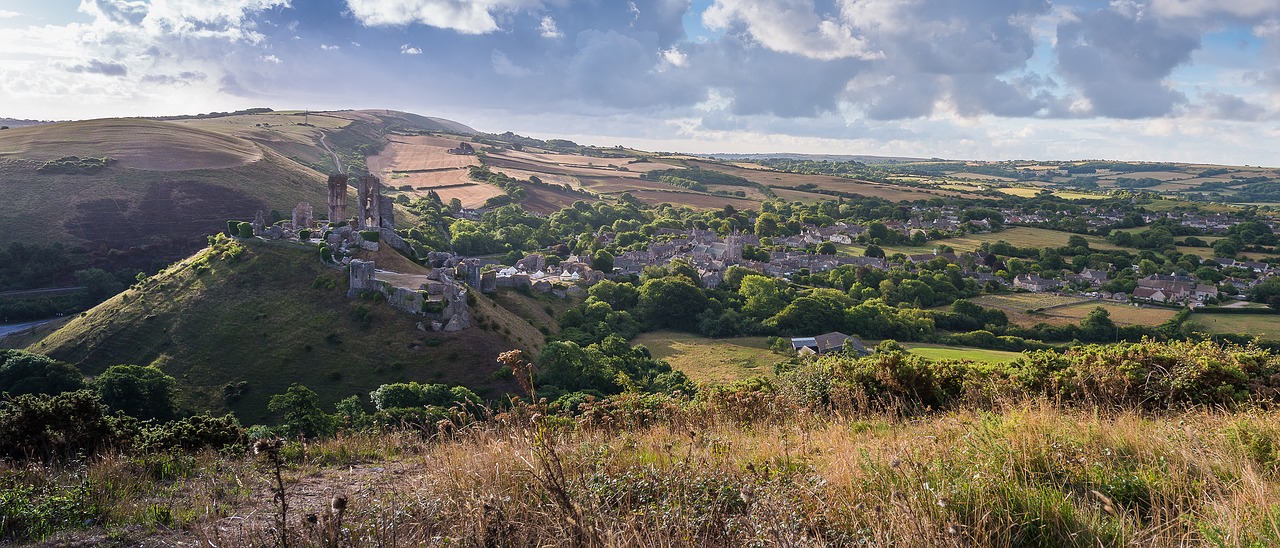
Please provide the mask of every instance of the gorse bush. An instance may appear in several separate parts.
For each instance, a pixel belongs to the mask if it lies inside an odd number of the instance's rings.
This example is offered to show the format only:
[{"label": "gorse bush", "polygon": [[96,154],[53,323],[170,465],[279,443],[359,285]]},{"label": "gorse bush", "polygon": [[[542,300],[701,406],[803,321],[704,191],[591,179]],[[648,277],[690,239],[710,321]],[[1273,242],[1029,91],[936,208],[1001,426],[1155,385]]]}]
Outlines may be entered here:
[{"label": "gorse bush", "polygon": [[[1110,408],[1153,410],[1204,405],[1230,406],[1251,402],[1273,402],[1280,398],[1280,357],[1259,348],[1203,342],[1147,342],[1078,346],[1064,352],[1035,351],[1009,363],[995,364],[953,360],[932,360],[900,351],[884,351],[868,357],[855,359],[843,356],[824,357],[783,375],[796,382],[813,375],[812,370],[828,371],[833,377],[828,389],[851,391],[880,407],[893,406],[912,412],[968,406],[984,406],[1000,400],[1047,398],[1072,404]],[[830,393],[822,394],[821,401],[830,401]]]}]

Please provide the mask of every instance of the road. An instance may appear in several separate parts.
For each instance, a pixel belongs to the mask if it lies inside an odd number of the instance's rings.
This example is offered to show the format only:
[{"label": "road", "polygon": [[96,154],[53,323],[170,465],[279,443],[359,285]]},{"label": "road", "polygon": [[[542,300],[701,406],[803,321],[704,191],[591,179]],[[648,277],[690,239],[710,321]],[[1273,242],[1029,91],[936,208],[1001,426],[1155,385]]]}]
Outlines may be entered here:
[{"label": "road", "polygon": [[332,157],[334,161],[337,168],[337,173],[345,173],[342,166],[339,156],[330,149],[325,140],[325,134],[321,132],[319,141],[322,146]]},{"label": "road", "polygon": [[0,325],[0,339],[11,334],[22,332],[57,320],[62,318],[53,318],[44,320],[14,324]]}]

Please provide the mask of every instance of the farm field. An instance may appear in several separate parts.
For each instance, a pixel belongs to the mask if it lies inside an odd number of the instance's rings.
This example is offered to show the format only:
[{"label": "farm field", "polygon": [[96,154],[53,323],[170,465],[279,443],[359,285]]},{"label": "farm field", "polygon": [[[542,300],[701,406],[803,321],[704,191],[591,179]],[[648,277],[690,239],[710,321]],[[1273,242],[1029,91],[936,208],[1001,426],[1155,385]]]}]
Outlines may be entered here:
[{"label": "farm field", "polygon": [[982,295],[969,300],[982,306],[1008,311],[1018,311],[1023,312],[1030,310],[1051,307],[1072,305],[1082,303],[1094,302],[1093,300],[1074,296],[1065,296],[1046,293],[1015,293],[1011,294],[998,294]]},{"label": "farm field", "polygon": [[509,158],[537,163],[561,166],[578,167],[590,166],[595,167],[624,166],[637,158],[632,157],[612,158],[604,158],[581,155],[553,153],[537,153],[526,151],[505,150],[501,152],[492,154]]},{"label": "farm field", "polygon": [[1146,172],[1118,173],[1100,176],[1098,180],[1109,180],[1114,181],[1115,179],[1122,178],[1136,179],[1147,178],[1165,181],[1169,181],[1192,178],[1192,174],[1181,172],[1162,171],[1164,172]]},{"label": "farm field", "polygon": [[932,360],[949,359],[963,359],[991,363],[1001,363],[1013,361],[1021,357],[1023,353],[1006,351],[984,349],[968,347],[949,346],[920,343],[906,343],[902,345],[912,353]]},{"label": "farm field", "polygon": [[1230,314],[1192,314],[1190,321],[1196,329],[1211,333],[1235,333],[1259,337],[1265,339],[1280,339],[1280,315]]},{"label": "farm field", "polygon": [[384,184],[388,189],[410,186],[413,190],[399,191],[413,199],[426,196],[429,191],[435,191],[445,203],[457,197],[465,208],[473,208],[481,206],[489,198],[503,194],[502,190],[490,184],[476,181],[470,178],[468,169],[463,168],[450,170],[421,173],[398,174],[392,177],[383,178]]},{"label": "farm field", "polygon": [[582,184],[579,178],[567,175],[552,174],[509,168],[493,168],[491,171],[504,174],[520,180],[530,180],[531,177],[538,177],[543,183],[555,185],[569,185],[571,188],[578,189],[582,188]]},{"label": "farm field", "polygon": [[723,208],[726,204],[738,209],[751,209],[759,207],[759,202],[741,198],[696,193],[687,191],[643,190],[628,191],[635,197],[649,204],[669,203],[675,205],[682,205],[697,209],[716,209]]},{"label": "farm field", "polygon": [[[928,242],[925,246],[881,246],[889,254],[896,253],[915,254],[932,252],[934,248],[940,245],[950,246],[957,252],[970,252],[976,250],[985,242],[994,242],[1002,240],[1019,247],[1064,247],[1073,234],[1065,232],[1041,228],[1016,226],[998,232],[973,234]],[[1107,242],[1104,238],[1088,235],[1082,235],[1089,243],[1091,249],[1105,250],[1126,249]]]},{"label": "farm field", "polygon": [[778,197],[788,201],[797,201],[808,204],[824,200],[831,199],[831,197],[816,193],[776,188],[773,190]]},{"label": "farm field", "polygon": [[958,172],[950,174],[951,177],[960,178],[991,181],[1012,182],[1016,181],[1016,179],[1000,176],[966,172]]},{"label": "farm field", "polygon": [[729,383],[760,375],[773,376],[772,366],[786,358],[769,350],[766,337],[747,337],[727,339],[713,339],[685,333],[666,331],[643,333],[631,342],[646,346],[655,358],[665,360],[675,369],[683,371],[690,379],[700,383]]},{"label": "farm field", "polygon": [[909,188],[831,176],[799,174],[741,168],[730,165],[699,161],[690,161],[688,166],[715,170],[741,177],[753,182],[769,186],[794,187],[805,184],[814,184],[815,188],[854,193],[871,197],[878,197],[893,201],[907,201],[928,198],[935,195],[957,195],[953,192],[941,190],[926,192]]},{"label": "farm field", "polygon": [[1177,315],[1178,309],[1130,305],[1119,303],[1096,301],[1090,301],[1079,304],[1055,308],[1044,311],[1045,315],[1068,318],[1074,321],[1079,321],[1096,308],[1100,306],[1107,310],[1113,323],[1124,325],[1143,325],[1152,326],[1161,324]]},{"label": "farm field", "polygon": [[[509,151],[487,155],[486,164],[493,168],[509,168],[530,171],[536,173],[547,173],[577,176],[598,177],[639,177],[639,172],[622,171],[605,167],[599,167],[572,165],[563,165],[526,159],[522,157],[515,157],[508,155]],[[620,158],[613,161],[625,161]]]},{"label": "farm field", "polygon": [[593,192],[605,194],[627,192],[639,190],[670,191],[677,191],[692,192],[692,191],[664,183],[635,178],[609,177],[584,177],[579,179],[581,186]]},{"label": "farm field", "polygon": [[458,168],[480,164],[474,155],[464,155],[448,154],[448,150],[458,143],[453,140],[448,140],[446,145],[439,144],[444,138],[429,136],[392,136],[389,143],[379,155],[368,157],[366,161],[371,172],[378,173],[405,172]]},{"label": "farm field", "polygon": [[548,215],[571,205],[575,202],[581,200],[590,200],[590,198],[561,190],[535,185],[522,185],[526,192],[526,196],[522,202],[523,207],[536,213]]}]

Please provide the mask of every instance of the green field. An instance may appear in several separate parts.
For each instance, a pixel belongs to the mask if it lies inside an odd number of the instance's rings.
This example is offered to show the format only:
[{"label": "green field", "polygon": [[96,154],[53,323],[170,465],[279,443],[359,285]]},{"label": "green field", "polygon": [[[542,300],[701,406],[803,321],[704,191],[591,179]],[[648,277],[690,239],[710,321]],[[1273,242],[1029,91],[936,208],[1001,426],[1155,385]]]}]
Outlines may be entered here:
[{"label": "green field", "polygon": [[1014,352],[984,349],[969,347],[948,346],[919,343],[908,343],[903,345],[912,353],[934,360],[945,359],[964,359],[982,362],[995,363],[1000,363],[1012,361],[1022,356],[1021,352]]},{"label": "green field", "polygon": [[981,295],[970,300],[975,303],[986,307],[995,308],[1007,311],[1024,311],[1055,306],[1063,306],[1089,302],[1089,300],[1079,297],[1037,293],[1015,293],[1013,294],[995,294]]},{"label": "green field", "polygon": [[728,383],[760,375],[773,376],[772,366],[786,358],[769,350],[767,337],[746,337],[726,339],[713,339],[691,334],[668,331],[643,333],[632,342],[646,346],[655,358],[666,360],[673,368],[683,371],[691,379],[700,383]]},{"label": "green field", "polygon": [[[1061,231],[1039,228],[1017,226],[993,233],[970,234],[958,237],[932,241],[923,246],[880,246],[888,254],[898,253],[911,254],[930,253],[939,245],[949,246],[958,253],[977,250],[985,242],[1006,241],[1018,247],[1061,247],[1067,245],[1069,238],[1075,234]],[[1100,250],[1126,249],[1115,245],[1098,236],[1081,235],[1089,242],[1090,248]],[[843,246],[843,250],[854,255],[862,255],[862,247],[854,246]]]},{"label": "green field", "polygon": [[1158,325],[1172,318],[1178,313],[1178,309],[1143,306],[1137,306],[1099,301],[1090,301],[1078,304],[1055,308],[1045,311],[1045,315],[1068,318],[1076,321],[1081,320],[1096,308],[1101,307],[1107,310],[1112,321],[1121,325],[1144,325],[1151,326]]},{"label": "green field", "polygon": [[1192,314],[1190,321],[1194,329],[1210,333],[1230,333],[1256,336],[1263,339],[1280,339],[1280,315],[1226,314]]}]

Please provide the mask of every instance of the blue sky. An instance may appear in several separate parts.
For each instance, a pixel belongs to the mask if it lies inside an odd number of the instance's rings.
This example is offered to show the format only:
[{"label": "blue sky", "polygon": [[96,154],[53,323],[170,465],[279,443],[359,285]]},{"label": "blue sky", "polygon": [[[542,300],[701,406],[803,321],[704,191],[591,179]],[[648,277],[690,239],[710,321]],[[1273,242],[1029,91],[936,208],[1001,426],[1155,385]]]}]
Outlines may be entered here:
[{"label": "blue sky", "polygon": [[1126,159],[1280,165],[1280,3],[1275,0],[1117,0],[1112,2],[1027,0],[408,0],[3,0],[0,11],[0,116],[53,119],[194,113],[263,106],[279,109],[391,108],[454,119],[485,131],[505,131],[605,145],[624,144],[654,150],[702,152],[797,152],[900,155],[978,159]]}]

